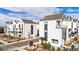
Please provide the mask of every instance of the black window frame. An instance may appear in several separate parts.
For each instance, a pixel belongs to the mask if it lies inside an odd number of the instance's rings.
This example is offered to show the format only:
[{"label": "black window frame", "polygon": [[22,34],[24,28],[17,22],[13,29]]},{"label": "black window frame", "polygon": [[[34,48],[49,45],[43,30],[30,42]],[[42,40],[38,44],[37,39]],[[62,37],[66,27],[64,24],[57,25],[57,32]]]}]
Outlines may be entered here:
[{"label": "black window frame", "polygon": [[46,24],[48,23],[44,24],[44,30],[48,30],[48,25]]},{"label": "black window frame", "polygon": [[44,32],[44,40],[47,41],[48,35],[48,33],[46,32]]},{"label": "black window frame", "polygon": [[33,29],[33,27],[35,26],[31,25],[31,34],[33,34],[34,27]]},{"label": "black window frame", "polygon": [[52,39],[52,43],[58,44],[58,40],[56,39]]},{"label": "black window frame", "polygon": [[60,28],[60,20],[57,20],[56,23],[56,28]]}]

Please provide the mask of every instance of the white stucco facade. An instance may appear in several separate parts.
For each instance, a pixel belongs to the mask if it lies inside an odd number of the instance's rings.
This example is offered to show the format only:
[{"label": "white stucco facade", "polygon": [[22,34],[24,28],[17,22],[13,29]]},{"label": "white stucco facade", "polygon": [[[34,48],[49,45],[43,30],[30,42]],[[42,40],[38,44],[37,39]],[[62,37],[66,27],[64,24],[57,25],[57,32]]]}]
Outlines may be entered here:
[{"label": "white stucco facade", "polygon": [[[13,36],[18,36],[28,38],[29,36],[34,37],[37,35],[37,24],[33,23],[29,23],[28,21],[27,23],[23,22],[20,18],[20,20],[15,20],[10,23],[8,23],[10,22],[6,23],[6,26],[4,30],[5,34]],[[32,24],[33,28],[31,30],[31,26]],[[32,35],[31,32],[31,31],[33,31]]]},{"label": "white stucco facade", "polygon": [[[35,37],[37,34],[37,24],[24,24],[23,31],[23,36],[27,38],[30,37],[28,36]],[[33,30],[33,34],[31,34],[31,29],[31,25],[33,25],[33,29],[32,30]]]},{"label": "white stucco facade", "polygon": [[[47,37],[47,42],[50,42],[51,44],[51,45],[59,47],[61,46],[63,41],[62,38],[62,33],[61,35],[62,31],[61,29],[56,29],[56,21],[55,20],[53,21],[46,21],[48,25],[48,27],[47,34],[48,32]],[[40,21],[39,24],[39,37],[44,37],[44,31],[45,33],[44,28],[43,24],[44,26],[44,21]],[[52,39],[54,39],[58,40],[58,44],[52,42]]]},{"label": "white stucco facade", "polygon": [[[65,18],[64,19],[62,19],[63,17],[59,19],[52,19],[50,20],[50,19],[45,20],[46,18],[44,20],[42,20],[39,22],[39,37],[45,38],[45,34],[48,36],[46,37],[47,39],[46,42],[50,42],[52,46],[53,45],[53,46],[60,47],[63,46],[64,43],[64,40],[70,39],[71,37],[73,37],[74,35],[78,35],[79,32],[79,29],[77,25],[78,24],[78,21],[76,21],[74,22],[73,19],[71,17],[65,16]],[[45,30],[45,23],[47,23],[46,27],[47,26],[47,30]],[[60,21],[60,25],[59,24],[57,24],[57,21]],[[78,29],[78,31],[76,30],[76,33],[75,33],[75,28]],[[58,25],[58,28],[57,28],[57,25]],[[49,17],[48,17],[49,18]],[[45,33],[46,32],[46,33]]]}]

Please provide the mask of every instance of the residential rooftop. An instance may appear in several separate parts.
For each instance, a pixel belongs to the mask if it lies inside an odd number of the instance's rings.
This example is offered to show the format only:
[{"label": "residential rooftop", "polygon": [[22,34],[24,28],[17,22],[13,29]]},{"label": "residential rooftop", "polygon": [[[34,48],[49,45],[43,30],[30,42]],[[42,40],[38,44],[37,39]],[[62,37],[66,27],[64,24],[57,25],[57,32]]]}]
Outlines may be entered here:
[{"label": "residential rooftop", "polygon": [[36,24],[34,21],[25,19],[23,19],[21,20],[25,23]]},{"label": "residential rooftop", "polygon": [[53,14],[55,15],[50,15],[44,16],[44,18],[40,21],[45,20],[53,20],[60,19],[65,15],[63,14]]}]

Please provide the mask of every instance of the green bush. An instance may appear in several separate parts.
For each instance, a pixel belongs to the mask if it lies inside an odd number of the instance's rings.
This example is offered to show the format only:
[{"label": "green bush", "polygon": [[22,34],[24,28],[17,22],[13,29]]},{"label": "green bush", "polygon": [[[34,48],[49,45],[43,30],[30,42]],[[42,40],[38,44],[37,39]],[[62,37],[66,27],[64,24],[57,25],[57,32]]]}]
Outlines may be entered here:
[{"label": "green bush", "polygon": [[51,46],[50,42],[46,43],[45,41],[45,44],[42,40],[41,46],[42,45],[44,49],[46,49],[50,51],[55,51],[55,47]]},{"label": "green bush", "polygon": [[47,43],[45,43],[47,42],[43,43],[43,48],[46,49],[47,49]]},{"label": "green bush", "polygon": [[48,49],[50,51],[54,51],[55,50],[54,46],[53,48],[49,42],[48,43],[44,42],[46,43],[42,42],[43,47],[44,49]]},{"label": "green bush", "polygon": [[51,50],[51,51],[55,51],[55,49],[52,45]]},{"label": "green bush", "polygon": [[68,51],[68,49],[67,48],[63,48],[63,51]]},{"label": "green bush", "polygon": [[61,51],[61,47],[60,49],[58,46],[57,51]]},{"label": "green bush", "polygon": [[51,49],[51,45],[48,41],[47,48],[50,52]]}]

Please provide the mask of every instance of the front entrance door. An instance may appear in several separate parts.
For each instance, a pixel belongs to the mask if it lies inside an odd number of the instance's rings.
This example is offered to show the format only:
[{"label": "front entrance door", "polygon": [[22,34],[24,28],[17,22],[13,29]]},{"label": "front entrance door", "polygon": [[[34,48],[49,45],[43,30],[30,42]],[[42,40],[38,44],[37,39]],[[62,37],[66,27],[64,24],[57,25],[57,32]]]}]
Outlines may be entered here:
[{"label": "front entrance door", "polygon": [[30,41],[30,44],[28,45],[33,46],[33,41]]}]

